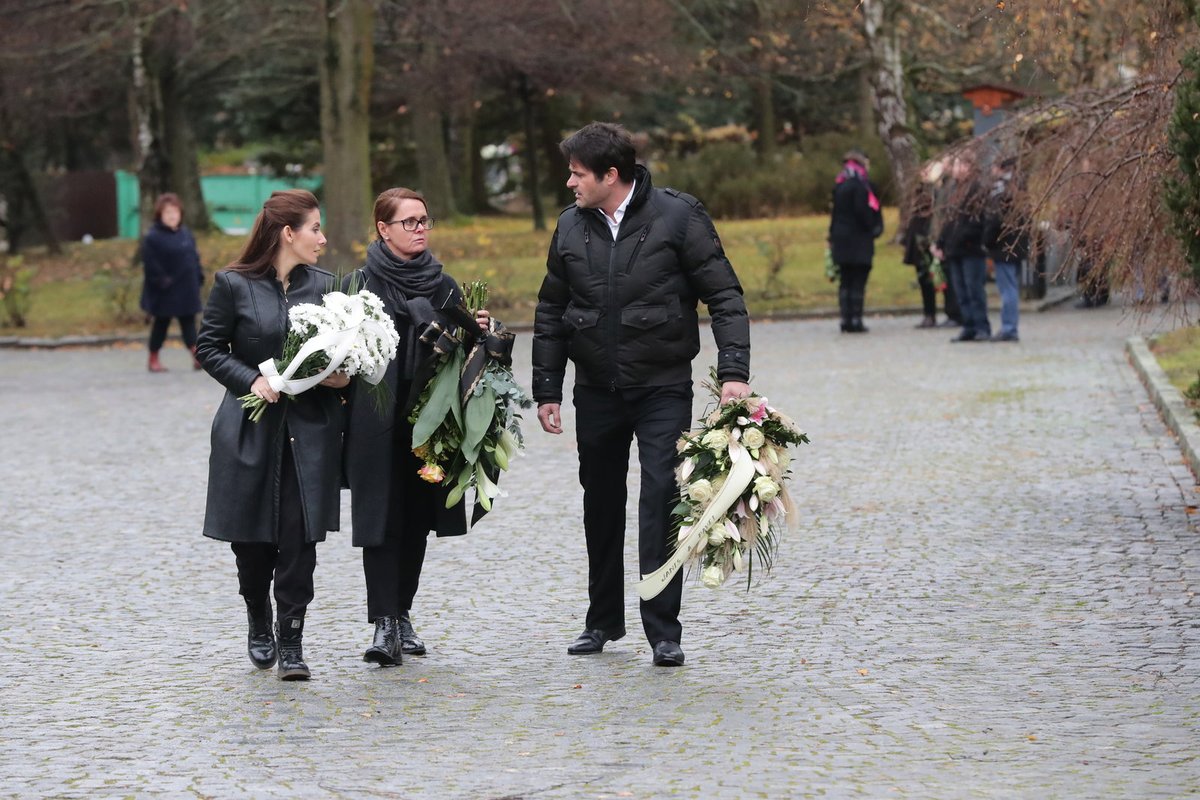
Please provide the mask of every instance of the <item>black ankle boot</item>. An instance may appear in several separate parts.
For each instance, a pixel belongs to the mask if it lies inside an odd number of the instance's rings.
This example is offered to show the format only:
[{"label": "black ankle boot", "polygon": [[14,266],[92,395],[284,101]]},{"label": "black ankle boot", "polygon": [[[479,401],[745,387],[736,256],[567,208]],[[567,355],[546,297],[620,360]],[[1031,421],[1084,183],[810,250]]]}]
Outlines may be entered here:
[{"label": "black ankle boot", "polygon": [[399,635],[403,653],[410,655],[426,655],[426,648],[423,642],[416,634],[412,624],[409,612],[405,611],[400,616],[398,620]]},{"label": "black ankle boot", "polygon": [[364,652],[363,660],[384,667],[402,664],[402,654],[397,618],[390,616],[376,617],[373,644]]},{"label": "black ankle boot", "polygon": [[275,665],[277,658],[277,651],[272,622],[272,608],[269,598],[253,601],[247,600],[248,634],[247,646],[249,658],[255,667],[265,671]]},{"label": "black ankle boot", "polygon": [[308,680],[311,674],[303,658],[302,644],[303,624],[303,617],[280,618],[277,635],[278,645],[278,674],[280,679],[285,681],[302,680]]}]

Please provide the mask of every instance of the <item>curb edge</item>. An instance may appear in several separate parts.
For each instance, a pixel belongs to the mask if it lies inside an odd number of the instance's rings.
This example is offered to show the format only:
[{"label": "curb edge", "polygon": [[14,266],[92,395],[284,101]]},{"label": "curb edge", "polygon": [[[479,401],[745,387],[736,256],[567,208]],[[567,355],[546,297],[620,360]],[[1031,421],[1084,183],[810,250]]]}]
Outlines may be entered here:
[{"label": "curb edge", "polygon": [[1198,484],[1200,473],[1200,428],[1191,409],[1187,407],[1181,392],[1170,382],[1142,336],[1131,336],[1126,341],[1126,352],[1132,365],[1144,384],[1151,399],[1168,427],[1176,436],[1185,460]]}]

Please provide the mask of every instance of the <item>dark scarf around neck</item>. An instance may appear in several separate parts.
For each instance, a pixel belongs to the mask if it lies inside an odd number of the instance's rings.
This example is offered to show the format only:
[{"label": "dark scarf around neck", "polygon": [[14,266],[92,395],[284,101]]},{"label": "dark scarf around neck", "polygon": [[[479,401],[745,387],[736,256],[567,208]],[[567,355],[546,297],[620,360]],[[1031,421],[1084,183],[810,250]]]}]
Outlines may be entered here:
[{"label": "dark scarf around neck", "polygon": [[370,284],[382,284],[384,291],[380,294],[386,305],[397,317],[408,322],[419,330],[434,318],[434,307],[445,300],[436,296],[443,283],[443,265],[435,259],[428,249],[407,262],[390,251],[383,241],[377,240],[369,244],[364,271]]}]

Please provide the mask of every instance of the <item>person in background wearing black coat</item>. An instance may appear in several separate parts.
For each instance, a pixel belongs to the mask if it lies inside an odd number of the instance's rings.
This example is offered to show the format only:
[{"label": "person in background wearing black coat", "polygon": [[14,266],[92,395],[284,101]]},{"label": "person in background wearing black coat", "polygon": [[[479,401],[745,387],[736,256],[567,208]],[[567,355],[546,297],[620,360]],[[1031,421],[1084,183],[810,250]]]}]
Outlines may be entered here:
[{"label": "person in background wearing black coat", "polygon": [[[583,488],[583,523],[588,559],[588,606],[584,629],[566,651],[572,655],[594,654],[625,635],[623,546],[625,539],[628,464],[632,440],[636,437],[641,470],[639,505],[639,567],[644,576],[663,566],[671,552],[671,510],[679,498],[674,471],[680,462],[676,441],[690,426],[693,399],[691,365],[700,348],[697,302],[706,303],[717,348],[716,367],[723,403],[749,395],[749,321],[739,283],[710,218],[699,199],[672,189],[655,189],[648,169],[636,163],[634,142],[627,130],[617,124],[592,122],[559,144],[571,173],[566,183],[577,199],[560,214],[548,252],[547,272],[539,292],[533,344],[533,393],[543,431],[562,434],[561,404],[567,361],[575,365],[574,398],[580,481]],[[677,574],[658,596],[640,603],[641,618],[655,667],[682,666],[685,657],[681,645],[682,574]]]},{"label": "person in background wearing black coat", "polygon": [[[418,588],[430,530],[442,537],[467,533],[464,501],[447,510],[444,485],[427,483],[417,474],[424,462],[413,453],[410,413],[423,387],[421,364],[431,357],[431,346],[420,338],[433,322],[446,329],[451,324],[441,311],[464,301],[459,286],[428,249],[428,233],[434,224],[422,195],[407,188],[391,188],[380,194],[375,202],[374,217],[378,238],[368,246],[365,266],[342,281],[346,291],[366,289],[380,297],[399,334],[396,358],[387,367],[384,380],[391,401],[381,410],[360,382],[351,391],[345,450],[345,476],[352,500],[352,545],[361,547],[367,594],[367,621],[376,625],[372,645],[364,652],[363,660],[383,666],[399,665],[404,655],[425,655],[426,647],[413,628],[410,611]],[[481,330],[488,330],[489,313],[478,309],[475,319]]]},{"label": "person in background wearing black coat", "polygon": [[833,193],[831,220],[828,238],[832,259],[839,269],[839,303],[841,315],[841,332],[864,333],[868,330],[862,322],[866,286],[874,256],[874,240],[883,232],[883,221],[880,203],[873,185],[868,181],[869,159],[862,150],[852,149],[846,153],[842,170],[837,177]]},{"label": "person in background wearing black coat", "polygon": [[930,232],[933,202],[933,194],[927,184],[923,173],[921,183],[917,188],[902,239],[903,251],[903,263],[911,265],[915,268],[922,301],[923,317],[917,328],[937,328],[936,314],[937,310],[936,299],[937,290],[930,269],[933,257],[930,251]]},{"label": "person in background wearing black coat", "polygon": [[195,317],[201,310],[200,286],[204,283],[204,277],[194,238],[189,229],[182,224],[183,208],[178,195],[166,192],[157,198],[154,208],[154,221],[144,238],[140,250],[145,272],[140,307],[153,319],[148,347],[149,351],[148,368],[150,372],[165,372],[167,368],[160,361],[159,352],[164,342],[172,318],[178,319],[184,344],[193,352],[193,369],[200,369],[200,363],[194,359],[196,347],[196,332]]},{"label": "person in background wearing black coat", "polygon": [[[324,293],[336,288],[334,275],[313,266],[325,242],[316,198],[305,190],[274,191],[257,217],[248,242],[237,261],[216,274],[199,335],[197,355],[204,369],[227,389],[213,420],[204,536],[231,543],[249,623],[248,655],[258,669],[271,669],[277,658],[281,680],[307,680],[311,674],[303,658],[302,639],[306,609],[312,599],[317,544],[340,525],[340,471],[344,410],[339,391],[350,382],[343,372],[334,372],[319,385],[284,402],[257,367],[263,361],[281,356],[289,324],[289,309],[299,303],[321,304]],[[269,403],[261,421],[251,422],[239,398],[250,392]],[[271,582],[279,616],[277,629],[272,632]]]}]

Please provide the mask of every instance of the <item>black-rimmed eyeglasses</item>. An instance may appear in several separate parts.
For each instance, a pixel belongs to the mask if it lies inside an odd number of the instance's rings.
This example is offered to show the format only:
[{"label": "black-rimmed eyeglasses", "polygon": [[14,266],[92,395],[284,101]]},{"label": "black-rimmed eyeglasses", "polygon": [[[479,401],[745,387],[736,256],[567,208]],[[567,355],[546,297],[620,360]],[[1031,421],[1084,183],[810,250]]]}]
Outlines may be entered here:
[{"label": "black-rimmed eyeglasses", "polygon": [[406,232],[415,232],[420,225],[427,230],[434,228],[435,219],[431,217],[422,217],[420,218],[408,218],[400,220],[395,220],[384,223],[389,226],[399,223]]}]

